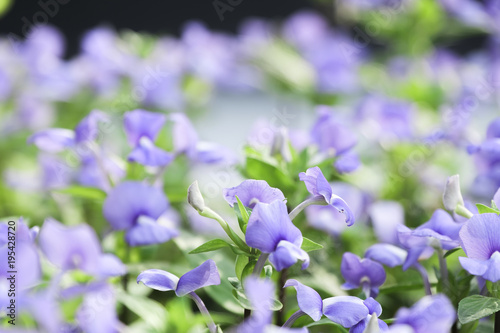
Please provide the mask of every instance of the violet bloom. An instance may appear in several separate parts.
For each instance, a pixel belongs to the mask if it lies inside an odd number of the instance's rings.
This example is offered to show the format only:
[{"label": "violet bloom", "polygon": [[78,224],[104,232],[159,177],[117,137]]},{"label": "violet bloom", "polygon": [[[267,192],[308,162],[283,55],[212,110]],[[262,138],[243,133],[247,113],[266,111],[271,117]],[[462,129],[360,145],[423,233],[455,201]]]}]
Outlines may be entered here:
[{"label": "violet bloom", "polygon": [[209,259],[194,269],[186,273],[179,278],[173,274],[159,269],[151,269],[141,272],[137,278],[137,283],[141,282],[146,286],[159,291],[175,291],[176,295],[180,297],[192,293],[196,290],[208,286],[220,284],[220,277],[215,263],[213,260]]},{"label": "violet bloom", "polygon": [[236,197],[238,197],[243,204],[245,206],[253,209],[258,202],[270,204],[271,203],[276,200],[285,201],[285,198],[281,190],[269,186],[267,182],[263,180],[254,180],[252,179],[243,181],[240,185],[231,188],[227,188],[223,190],[224,197],[231,207],[237,203]]},{"label": "violet bloom", "polygon": [[205,315],[209,329],[211,333],[216,333],[216,327],[206,307],[203,302],[195,292],[198,289],[209,286],[220,284],[220,276],[216,265],[214,261],[209,259],[194,269],[186,273],[179,278],[173,274],[159,269],[150,269],[143,272],[137,277],[137,283],[141,282],[146,286],[153,289],[161,291],[168,291],[173,290],[179,297],[187,295],[193,299],[197,305],[201,313]]},{"label": "violet bloom", "polygon": [[285,203],[281,201],[274,201],[270,204],[260,203],[256,204],[249,219],[246,234],[246,241],[249,246],[258,249],[264,253],[269,254],[269,260],[278,271],[291,266],[299,260],[303,262],[302,269],[308,268],[309,262],[309,256],[301,247],[303,240],[301,232],[292,222],[289,217]]},{"label": "violet bloom", "polygon": [[285,327],[280,328],[272,325],[272,312],[271,307],[274,299],[275,291],[274,284],[269,280],[260,279],[254,276],[250,276],[245,279],[244,284],[245,293],[252,307],[252,312],[250,318],[247,319],[233,331],[237,333],[270,333],[287,332],[306,333],[309,331],[305,328],[300,328],[292,329]]},{"label": "violet bloom", "polygon": [[496,282],[500,280],[500,217],[494,213],[487,213],[483,214],[474,215],[463,227],[460,232],[460,240],[467,257],[459,257],[462,267],[471,274],[481,277],[492,282]]},{"label": "violet bloom", "polygon": [[126,273],[126,268],[115,255],[102,253],[98,237],[90,226],[84,224],[72,227],[65,226],[53,219],[46,219],[40,231],[39,240],[41,249],[49,260],[52,263],[64,271],[79,269],[91,275],[102,278],[112,276],[118,276]]},{"label": "violet bloom", "polygon": [[[326,232],[333,237],[338,236],[348,227],[345,222],[345,215],[336,208],[330,205],[311,205],[305,209],[307,221],[312,227]],[[366,208],[367,195],[358,188],[347,183],[340,182],[336,182],[331,184],[335,190],[336,194],[348,202],[356,221],[363,214]]]},{"label": "violet bloom", "polygon": [[375,297],[378,295],[379,287],[385,282],[386,274],[382,265],[367,258],[360,259],[357,255],[347,252],[342,256],[341,269],[342,275],[346,281],[342,286],[345,290],[354,289],[360,287],[362,288],[367,297]]},{"label": "violet bloom", "polygon": [[177,230],[171,228],[159,223],[158,220],[162,214],[166,213],[169,207],[168,201],[161,189],[139,182],[127,181],[115,187],[109,194],[103,204],[103,214],[114,230],[126,230],[125,236],[127,243],[133,246],[148,245],[166,242],[167,241],[178,234]]},{"label": "violet bloom", "polygon": [[463,224],[455,222],[449,214],[443,210],[437,209],[434,213],[429,221],[414,230],[412,230],[402,225],[398,226],[399,239],[401,243],[408,251],[408,255],[403,266],[404,271],[414,264],[420,259],[429,257],[433,252],[435,248],[440,247],[445,250],[449,250],[459,246],[459,231]]},{"label": "violet bloom", "polygon": [[349,129],[343,124],[336,120],[332,113],[332,108],[325,106],[318,106],[317,109],[318,118],[312,128],[311,133],[313,140],[318,146],[321,151],[334,156],[338,156],[351,150],[357,144],[357,139]]},{"label": "violet bloom", "polygon": [[[284,287],[292,286],[296,289],[297,295],[297,299],[300,310],[290,317],[283,327],[291,326],[296,319],[305,313],[315,321],[320,320],[323,314],[330,320],[347,328],[350,328],[349,333],[363,333],[373,315],[381,316],[382,308],[380,304],[371,297],[364,301],[356,297],[350,296],[340,296],[327,298],[323,300],[319,294],[313,289],[291,278],[285,283]],[[379,329],[385,332],[388,328],[386,323],[379,319],[378,318]]]},{"label": "violet bloom", "polygon": [[320,168],[316,166],[317,167],[309,168],[305,173],[301,172],[299,175],[300,180],[304,182],[308,191],[314,196],[311,200],[315,200],[317,199],[323,201],[328,205],[334,206],[337,210],[345,215],[345,221],[349,227],[354,224],[355,220],[354,215],[345,201],[341,198],[333,193],[332,188],[324,176]]},{"label": "violet bloom", "polygon": [[158,134],[165,123],[166,119],[165,115],[143,110],[135,110],[125,113],[124,118],[124,124],[125,130],[129,144],[133,147],[133,151],[128,156],[129,161],[138,163],[149,166],[167,166],[174,158],[172,154],[157,147],[154,143]]},{"label": "violet bloom", "polygon": [[439,294],[432,296],[425,296],[409,309],[405,308],[400,309],[396,314],[396,319],[394,324],[391,328],[391,332],[403,332],[403,328],[408,326],[412,328],[411,333],[438,333],[449,332],[455,320],[456,316],[455,310],[453,306],[446,296]]},{"label": "violet bloom", "polygon": [[379,240],[386,243],[399,244],[398,231],[398,225],[404,225],[404,208],[399,202],[393,201],[377,201],[368,207],[368,214],[371,220],[374,232]]}]

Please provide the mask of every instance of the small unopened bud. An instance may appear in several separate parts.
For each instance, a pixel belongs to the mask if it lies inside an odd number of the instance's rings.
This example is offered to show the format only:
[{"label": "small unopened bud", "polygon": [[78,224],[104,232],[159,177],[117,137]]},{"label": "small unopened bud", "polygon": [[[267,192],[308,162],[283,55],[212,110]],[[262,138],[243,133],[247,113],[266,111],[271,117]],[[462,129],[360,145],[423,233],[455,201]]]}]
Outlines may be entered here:
[{"label": "small unopened bud", "polygon": [[189,204],[200,213],[204,211],[205,207],[205,203],[202,195],[199,189],[198,183],[199,182],[195,181],[189,186],[188,191],[188,195],[187,199]]},{"label": "small unopened bud", "polygon": [[446,184],[443,195],[443,203],[445,208],[450,211],[455,211],[458,205],[464,206],[464,202],[462,196],[460,188],[459,175],[454,175],[449,177]]},{"label": "small unopened bud", "polygon": [[380,329],[378,321],[378,318],[376,313],[372,313],[371,317],[366,328],[363,332],[364,333],[380,333]]},{"label": "small unopened bud", "polygon": [[276,133],[275,133],[271,147],[271,156],[280,155],[286,161],[291,161],[291,154],[289,145],[288,130],[284,127],[280,127]]}]

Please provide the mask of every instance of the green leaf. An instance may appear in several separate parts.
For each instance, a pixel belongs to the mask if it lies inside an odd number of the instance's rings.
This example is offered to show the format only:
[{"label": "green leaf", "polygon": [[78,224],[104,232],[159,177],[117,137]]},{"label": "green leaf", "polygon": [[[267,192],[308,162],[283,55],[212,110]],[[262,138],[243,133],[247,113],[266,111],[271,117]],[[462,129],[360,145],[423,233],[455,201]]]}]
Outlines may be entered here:
[{"label": "green leaf", "polygon": [[284,190],[293,188],[294,184],[291,177],[290,177],[274,163],[271,161],[265,161],[259,157],[247,155],[246,160],[245,172],[248,177],[249,178],[266,180],[271,187],[276,187]]},{"label": "green leaf", "polygon": [[244,281],[246,277],[247,277],[253,273],[257,260],[250,260],[243,270],[241,278],[241,281]]},{"label": "green leaf", "polygon": [[314,322],[313,322],[305,326],[306,327],[310,327],[322,325],[332,325],[337,327],[338,332],[347,333],[348,333],[348,330],[338,324],[333,322],[327,318],[323,318],[318,321]]},{"label": "green leaf", "polygon": [[456,252],[460,250],[462,248],[456,248],[449,250],[445,253],[444,258],[446,258]]},{"label": "green leaf", "polygon": [[251,209],[244,206],[240,199],[236,196],[237,201],[237,205],[234,206],[235,211],[238,218],[238,222],[241,230],[244,233],[246,233],[247,224],[248,224],[249,217],[252,211]]},{"label": "green leaf", "polygon": [[322,245],[315,242],[305,237],[303,237],[303,242],[301,248],[303,250],[307,252],[309,252],[321,249],[324,247]]},{"label": "green leaf", "polygon": [[[251,306],[250,302],[245,295],[242,290],[239,290],[233,289],[232,292],[234,296],[238,302],[243,308],[247,309],[252,310],[252,306]],[[283,306],[281,302],[276,299],[273,299],[273,302],[270,309],[273,311],[277,311],[281,310]]]},{"label": "green leaf", "polygon": [[242,289],[241,283],[239,279],[235,277],[229,277],[227,278],[230,283],[234,289]]},{"label": "green leaf", "polygon": [[478,295],[473,295],[463,299],[459,302],[458,311],[458,316],[460,323],[465,324],[482,318],[490,315],[499,311],[500,311],[500,299]]},{"label": "green leaf", "polygon": [[159,303],[146,297],[141,297],[137,295],[132,296],[124,292],[116,292],[117,300],[141,318],[153,328],[157,332],[164,332],[166,327],[167,319],[167,312],[165,308]]},{"label": "green leaf", "polygon": [[80,186],[76,185],[73,185],[66,188],[62,189],[55,190],[55,192],[67,194],[71,195],[75,197],[79,197],[84,198],[98,200],[104,200],[106,197],[106,193],[102,190],[97,188]]},{"label": "green leaf", "polygon": [[266,278],[270,278],[272,277],[273,269],[271,265],[268,265],[264,266],[264,273]]},{"label": "green leaf", "polygon": [[489,207],[485,205],[481,204],[476,204],[477,209],[478,207],[479,214],[490,213],[494,213],[498,215],[500,214],[500,211]]},{"label": "green leaf", "polygon": [[224,240],[220,239],[213,239],[201,245],[195,249],[189,252],[189,254],[196,254],[213,251],[226,247],[231,247],[232,244]]},{"label": "green leaf", "polygon": [[243,255],[239,255],[236,260],[235,267],[235,272],[237,276],[240,281],[242,280],[242,274],[244,269],[248,263],[249,262],[249,258],[248,257]]}]

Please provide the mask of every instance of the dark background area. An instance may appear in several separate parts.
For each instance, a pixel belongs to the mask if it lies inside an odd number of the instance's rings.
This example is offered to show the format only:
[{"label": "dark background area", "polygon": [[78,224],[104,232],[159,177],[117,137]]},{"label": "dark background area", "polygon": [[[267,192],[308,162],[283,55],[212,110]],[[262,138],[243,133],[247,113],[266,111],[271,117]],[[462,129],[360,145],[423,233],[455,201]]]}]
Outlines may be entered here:
[{"label": "dark background area", "polygon": [[96,26],[107,24],[119,29],[131,29],[138,32],[147,32],[157,34],[169,34],[178,35],[187,21],[194,20],[202,21],[211,28],[220,31],[235,32],[241,22],[250,17],[260,17],[274,19],[281,19],[286,17],[300,9],[311,8],[313,4],[306,0],[269,1],[263,0],[222,0],[218,3],[228,4],[232,3],[238,5],[232,6],[233,10],[225,11],[222,22],[211,0],[179,0],[175,1],[161,0],[45,0],[39,1],[31,0],[14,1],[9,11],[0,19],[0,34],[5,35],[12,33],[24,39],[31,25],[44,22],[57,27],[65,34],[67,45],[67,57],[77,53],[79,48],[79,41],[84,32]]}]

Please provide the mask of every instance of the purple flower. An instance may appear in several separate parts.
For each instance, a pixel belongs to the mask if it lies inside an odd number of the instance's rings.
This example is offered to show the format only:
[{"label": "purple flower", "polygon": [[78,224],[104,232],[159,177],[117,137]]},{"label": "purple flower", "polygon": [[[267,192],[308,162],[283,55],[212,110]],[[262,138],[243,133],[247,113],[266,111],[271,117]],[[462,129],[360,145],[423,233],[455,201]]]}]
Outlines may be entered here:
[{"label": "purple flower", "polygon": [[254,180],[252,179],[243,181],[240,185],[231,188],[227,188],[223,190],[224,197],[231,207],[237,203],[236,195],[245,206],[253,209],[258,202],[269,204],[276,200],[285,201],[285,198],[281,190],[269,186],[267,182],[263,180]]},{"label": "purple flower", "polygon": [[194,269],[186,273],[179,278],[173,274],[159,269],[150,269],[140,273],[137,279],[137,283],[141,282],[146,286],[153,289],[161,291],[167,291],[174,290],[177,296],[183,296],[192,293],[196,290],[208,286],[220,284],[220,277],[215,263],[213,260],[209,259]]},{"label": "purple flower", "polygon": [[438,246],[445,250],[449,250],[459,246],[459,231],[463,224],[455,222],[449,214],[443,210],[437,209],[434,213],[429,221],[414,230],[412,230],[402,225],[398,226],[399,239],[401,243],[409,252],[402,270],[406,270],[420,259],[432,255],[434,248]]},{"label": "purple flower", "polygon": [[[336,208],[330,205],[310,205],[305,210],[308,223],[313,227],[326,232],[332,236],[338,236],[348,227],[345,222],[345,215]],[[363,192],[357,188],[349,184],[341,182],[336,182],[331,184],[338,196],[345,199],[351,209],[355,219],[359,219],[365,210],[367,198]]]},{"label": "purple flower", "polygon": [[64,271],[76,269],[79,269],[91,275],[101,277],[116,276],[125,274],[126,270],[124,266],[118,258],[111,254],[103,254],[97,237],[93,229],[87,225],[80,225],[72,227],[67,227],[52,219],[46,219],[42,227],[39,236],[40,246],[49,261]]},{"label": "purple flower", "polygon": [[289,217],[285,203],[281,201],[274,201],[270,204],[258,203],[256,204],[250,216],[246,232],[246,241],[249,246],[258,249],[264,253],[270,254],[269,260],[278,271],[291,266],[299,260],[303,262],[302,269],[308,268],[309,262],[309,256],[301,247],[303,239],[300,231],[292,222]]},{"label": "purple flower", "polygon": [[170,163],[174,158],[172,154],[161,149],[155,146],[154,142],[159,132],[165,123],[166,119],[165,115],[164,115],[143,110],[136,110],[125,113],[124,118],[124,124],[125,130],[129,144],[133,147],[133,151],[128,155],[128,160],[134,162],[149,166],[164,166]]},{"label": "purple flower", "polygon": [[313,140],[318,146],[321,151],[330,154],[334,156],[338,156],[352,149],[357,144],[357,139],[349,129],[343,124],[336,120],[332,113],[332,108],[325,106],[318,106],[317,109],[318,117],[311,131],[311,133]]},{"label": "purple flower", "polygon": [[287,287],[292,286],[295,288],[297,295],[297,299],[300,310],[305,313],[315,321],[320,320],[323,314],[323,301],[320,295],[313,289],[301,283],[294,279],[290,279],[285,282],[284,288]]},{"label": "purple flower", "polygon": [[83,295],[83,300],[77,311],[76,316],[79,326],[84,332],[107,333],[115,332],[119,330],[120,323],[116,311],[116,298],[114,290],[111,285],[104,283],[97,283],[92,285],[92,287],[87,289]]},{"label": "purple flower", "polygon": [[307,169],[305,173],[301,172],[299,175],[299,179],[305,183],[307,189],[313,196],[318,197],[323,197],[325,203],[334,207],[340,212],[345,215],[345,221],[349,227],[354,224],[355,220],[354,216],[351,210],[345,201],[341,198],[333,193],[332,188],[324,176],[320,168],[316,166],[312,168]]},{"label": "purple flower", "polygon": [[[432,296],[425,296],[409,309],[403,308],[397,311],[395,325],[390,328],[392,329],[401,325],[408,325],[413,329],[412,333],[436,333],[449,332],[455,320],[456,316],[455,311],[451,303],[446,296],[439,294]],[[398,332],[396,329],[394,332]]]},{"label": "purple flower", "polygon": [[487,213],[483,214],[474,215],[463,227],[460,232],[460,240],[467,257],[459,257],[462,267],[471,274],[479,276],[492,282],[496,282],[500,280],[500,217],[494,213]]},{"label": "purple flower", "polygon": [[376,297],[378,294],[378,288],[385,282],[386,274],[382,265],[370,259],[365,258],[361,259],[357,256],[347,251],[343,256],[341,264],[341,271],[342,275],[346,281],[342,286],[345,290],[354,289],[361,286],[367,297]]},{"label": "purple flower", "polygon": [[394,267],[403,265],[407,256],[407,251],[396,246],[391,244],[383,243],[375,244],[369,247],[366,251],[364,257],[380,263],[389,267]]},{"label": "purple flower", "polygon": [[157,222],[158,218],[169,209],[169,204],[165,195],[160,189],[150,186],[140,182],[127,181],[118,185],[110,192],[103,205],[103,212],[104,216],[115,230],[126,230],[125,238],[131,246],[147,245],[161,243],[165,242],[177,235],[177,231]]},{"label": "purple flower", "polygon": [[398,233],[398,225],[404,225],[404,208],[400,203],[393,201],[379,201],[372,204],[368,209],[368,214],[371,220],[375,234],[380,241],[383,242],[395,244],[399,244]]},{"label": "purple flower", "polygon": [[281,328],[271,325],[272,319],[272,314],[271,307],[274,299],[275,291],[274,284],[269,280],[260,279],[253,276],[248,276],[244,282],[244,287],[245,293],[253,309],[251,316],[236,328],[235,332],[242,333],[285,332],[305,333],[309,331],[305,328],[292,329],[283,327]]},{"label": "purple flower", "polygon": [[[332,321],[350,329],[349,333],[363,333],[373,314],[380,316],[382,309],[381,305],[371,297],[364,301],[354,296],[339,296],[335,297],[331,297],[323,300],[323,312],[326,317]],[[379,327],[382,331],[386,331],[388,328],[386,323],[379,319],[378,321]]]}]

